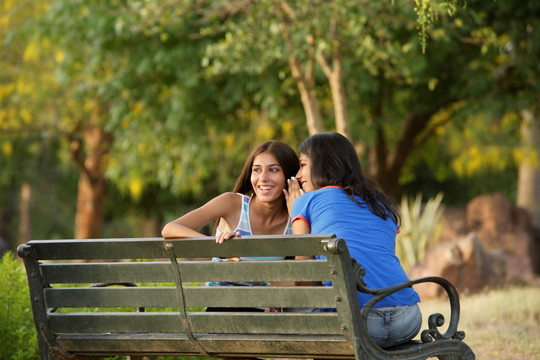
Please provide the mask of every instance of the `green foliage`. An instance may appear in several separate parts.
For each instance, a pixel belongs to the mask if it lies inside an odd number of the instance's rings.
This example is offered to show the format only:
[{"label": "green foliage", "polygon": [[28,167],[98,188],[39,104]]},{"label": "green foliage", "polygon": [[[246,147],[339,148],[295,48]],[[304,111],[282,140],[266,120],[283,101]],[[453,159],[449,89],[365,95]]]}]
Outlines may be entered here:
[{"label": "green foliage", "polygon": [[455,15],[457,0],[446,1],[430,0],[415,0],[415,5],[414,10],[417,15],[417,19],[420,37],[422,42],[422,52],[425,53],[429,30],[433,27],[433,23],[437,21],[439,16],[446,13],[450,16]]},{"label": "green foliage", "polygon": [[39,358],[36,333],[31,308],[27,279],[24,267],[21,263],[16,260],[13,252],[7,252],[1,260],[0,265],[0,357],[4,359],[31,360]]},{"label": "green foliage", "polygon": [[[287,141],[294,147],[307,135],[305,116],[288,60],[293,54],[306,70],[314,66],[315,87],[327,130],[333,127],[333,102],[326,77],[313,57],[321,55],[330,61],[334,50],[339,48],[343,62],[343,75],[352,140],[363,150],[383,138],[390,160],[393,146],[403,138],[411,139],[411,154],[399,182],[416,186],[406,190],[415,193],[425,186],[412,168],[420,162],[427,165],[437,182],[431,192],[436,193],[444,180],[457,185],[451,200],[462,197],[464,202],[479,193],[497,186],[479,177],[488,165],[493,178],[513,178],[515,167],[511,139],[518,139],[513,131],[519,118],[497,134],[492,123],[510,113],[505,107],[514,106],[514,113],[538,103],[538,37],[539,1],[527,0],[520,2],[489,1],[464,4],[458,0],[424,0],[279,2],[264,0],[254,2],[165,0],[156,2],[140,0],[95,2],[83,0],[27,0],[6,2],[5,14],[0,15],[0,68],[4,69],[0,94],[0,165],[0,199],[13,204],[24,172],[42,175],[30,161],[26,140],[7,139],[5,133],[24,138],[23,127],[42,138],[60,137],[75,131],[79,122],[83,127],[99,108],[98,122],[114,135],[115,142],[107,161],[107,177],[118,192],[112,208],[144,209],[145,215],[163,217],[163,210],[193,207],[220,192],[230,190],[245,158],[253,146],[271,137]],[[405,120],[412,114],[435,113],[423,136],[415,139],[405,135]],[[70,160],[69,142],[64,141],[57,160]],[[333,21],[339,31],[339,37],[330,37]],[[443,145],[425,139],[437,133]],[[457,102],[467,113],[448,110]],[[112,218],[128,212],[105,212]],[[291,47],[285,43],[284,34],[290,35]],[[428,141],[433,148],[420,152]],[[72,223],[64,214],[57,217]]]},{"label": "green foliage", "polygon": [[441,204],[443,196],[441,192],[434,198],[429,199],[425,205],[422,202],[422,195],[418,194],[414,199],[405,197],[402,197],[401,206],[401,230],[397,240],[396,252],[406,272],[418,262],[422,260],[427,250],[432,246],[437,243],[442,227],[441,218],[445,208]]}]

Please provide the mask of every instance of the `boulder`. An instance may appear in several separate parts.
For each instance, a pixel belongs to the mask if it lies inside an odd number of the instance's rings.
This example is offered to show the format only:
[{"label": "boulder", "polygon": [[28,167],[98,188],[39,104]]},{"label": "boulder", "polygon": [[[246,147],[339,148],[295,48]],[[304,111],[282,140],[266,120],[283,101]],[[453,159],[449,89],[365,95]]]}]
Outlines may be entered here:
[{"label": "boulder", "polygon": [[[408,272],[411,279],[428,276],[440,276],[450,281],[456,288],[460,294],[464,294],[477,292],[489,286],[504,286],[506,275],[506,261],[502,252],[497,250],[486,250],[474,232],[463,237],[440,243],[427,252],[422,262],[416,265]],[[421,284],[415,286],[422,299],[426,299],[438,297],[444,292],[443,288],[435,284]]]},{"label": "boulder", "polygon": [[448,208],[443,215],[444,225],[439,242],[447,242],[474,232],[482,246],[489,250],[498,251],[504,255],[506,266],[506,281],[511,282],[527,282],[534,278],[540,271],[540,242],[538,229],[534,229],[531,218],[526,210],[513,206],[502,194],[497,193],[478,196],[471,200],[464,209]]},{"label": "boulder", "polygon": [[499,193],[483,195],[474,198],[467,204],[465,217],[466,219],[466,228],[468,232],[472,231],[476,232],[484,245],[496,248],[500,245],[499,236],[506,233],[511,232],[514,228],[513,210],[511,205],[507,199]]}]

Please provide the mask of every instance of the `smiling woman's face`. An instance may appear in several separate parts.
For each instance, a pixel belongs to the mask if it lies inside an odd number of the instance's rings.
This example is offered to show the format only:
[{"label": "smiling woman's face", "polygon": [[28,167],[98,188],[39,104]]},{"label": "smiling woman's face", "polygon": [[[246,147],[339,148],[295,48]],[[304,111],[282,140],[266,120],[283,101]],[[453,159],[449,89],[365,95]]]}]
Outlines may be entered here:
[{"label": "smiling woman's face", "polygon": [[269,152],[265,152],[256,156],[253,162],[251,172],[251,183],[256,196],[261,200],[265,202],[271,202],[281,198],[283,195],[283,190],[285,186],[285,175],[281,166],[274,155]]}]

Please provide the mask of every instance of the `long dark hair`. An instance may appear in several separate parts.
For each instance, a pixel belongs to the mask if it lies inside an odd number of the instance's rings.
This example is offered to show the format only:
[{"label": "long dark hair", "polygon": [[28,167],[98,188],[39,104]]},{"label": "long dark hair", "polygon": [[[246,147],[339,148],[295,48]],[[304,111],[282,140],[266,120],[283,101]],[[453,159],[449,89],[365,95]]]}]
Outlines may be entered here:
[{"label": "long dark hair", "polygon": [[[400,224],[400,216],[396,205],[393,199],[382,192],[378,187],[375,181],[365,176],[362,171],[359,159],[352,143],[344,136],[336,132],[325,132],[310,136],[301,143],[299,152],[308,156],[311,160],[311,182],[316,189],[332,185],[342,187],[349,198],[361,206],[366,206],[374,214],[384,219],[391,217],[396,223]],[[360,203],[355,199],[354,195],[361,197],[365,204]]]},{"label": "long dark hair", "polygon": [[286,143],[276,140],[268,140],[256,147],[245,161],[242,171],[236,181],[233,191],[239,193],[250,196],[254,195],[254,190],[251,183],[251,175],[254,158],[262,153],[268,152],[275,156],[285,175],[285,181],[296,175],[299,169],[299,160],[295,151]]}]

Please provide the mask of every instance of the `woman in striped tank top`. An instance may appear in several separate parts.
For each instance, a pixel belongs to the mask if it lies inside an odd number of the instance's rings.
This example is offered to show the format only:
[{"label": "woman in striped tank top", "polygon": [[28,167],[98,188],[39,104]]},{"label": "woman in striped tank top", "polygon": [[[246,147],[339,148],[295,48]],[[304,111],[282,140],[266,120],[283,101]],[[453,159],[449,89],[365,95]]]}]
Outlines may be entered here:
[{"label": "woman in striped tank top", "polygon": [[257,146],[246,160],[242,171],[236,182],[233,191],[221,194],[200,207],[166,224],[162,230],[162,236],[166,238],[191,237],[206,236],[197,229],[208,224],[217,221],[216,242],[221,243],[230,238],[243,235],[269,235],[292,234],[292,230],[286,202],[283,191],[287,185],[286,179],[289,179],[299,171],[299,161],[296,152],[288,145],[280,141],[270,140]]}]

